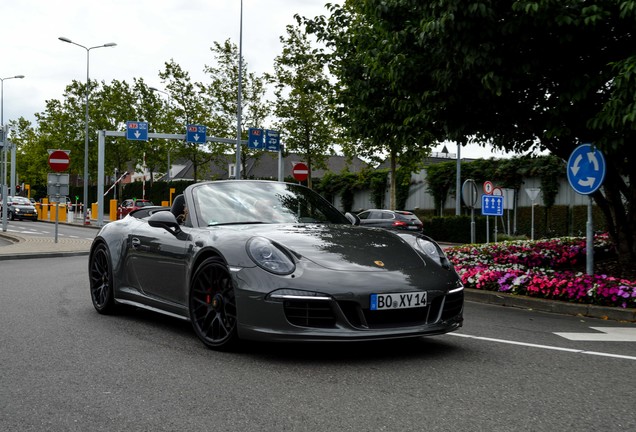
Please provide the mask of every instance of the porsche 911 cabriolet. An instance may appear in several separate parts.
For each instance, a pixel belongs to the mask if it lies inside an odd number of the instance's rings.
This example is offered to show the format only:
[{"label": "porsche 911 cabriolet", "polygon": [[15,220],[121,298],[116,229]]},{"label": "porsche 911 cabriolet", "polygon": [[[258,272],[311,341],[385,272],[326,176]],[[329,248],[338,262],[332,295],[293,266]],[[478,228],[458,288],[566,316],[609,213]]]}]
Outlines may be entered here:
[{"label": "porsche 911 cabriolet", "polygon": [[90,292],[93,305],[100,314],[109,314],[126,305],[149,310],[190,321],[196,334],[207,347],[228,350],[243,340],[274,341],[360,341],[418,337],[446,333],[460,328],[463,320],[464,290],[460,279],[438,244],[421,233],[362,227],[355,215],[342,213],[314,191],[301,185],[271,181],[229,180],[193,184],[174,200],[171,207],[144,207],[102,227],[92,244],[89,259]]}]

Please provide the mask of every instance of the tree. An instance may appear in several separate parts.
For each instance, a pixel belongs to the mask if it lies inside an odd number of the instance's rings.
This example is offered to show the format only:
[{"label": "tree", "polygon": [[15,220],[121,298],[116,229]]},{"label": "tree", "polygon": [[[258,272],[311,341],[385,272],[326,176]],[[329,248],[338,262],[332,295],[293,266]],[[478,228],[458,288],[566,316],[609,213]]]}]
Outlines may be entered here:
[{"label": "tree", "polygon": [[311,19],[296,17],[305,25],[308,32],[317,35],[319,41],[325,43],[326,47],[322,54],[336,80],[334,98],[335,104],[334,117],[346,135],[345,152],[376,160],[388,157],[390,168],[390,208],[396,209],[397,165],[414,172],[429,152],[433,139],[431,124],[420,125],[406,120],[402,112],[402,106],[408,103],[396,89],[393,77],[384,74],[384,64],[391,61],[390,53],[380,51],[387,39],[393,38],[401,24],[396,22],[393,26],[383,27],[376,26],[370,15],[365,15],[365,2],[361,0],[350,0],[341,5],[328,5],[332,15],[328,18],[322,16]]},{"label": "tree", "polygon": [[[214,46],[210,48],[216,60],[216,66],[205,65],[204,71],[210,76],[210,84],[199,84],[206,108],[211,114],[211,130],[216,136],[228,138],[237,136],[237,128],[239,64],[239,55],[237,46],[228,39],[222,44],[214,41]],[[266,89],[264,77],[248,72],[248,64],[241,58],[242,95],[241,100],[242,109],[241,124],[241,139],[247,139],[247,131],[249,127],[262,127],[271,111],[271,105],[265,98]],[[257,161],[263,152],[251,150],[243,144],[240,151],[243,156],[241,160],[243,173],[248,173],[247,160]],[[217,145],[223,154],[234,151],[232,145]],[[225,163],[226,159],[222,157],[219,162]]]},{"label": "tree", "polygon": [[[636,66],[634,21],[636,17],[636,2],[609,0],[527,0],[511,1],[483,0],[479,1],[445,0],[426,2],[411,0],[348,0],[343,7],[332,7],[331,21],[341,22],[348,13],[367,28],[355,26],[347,30],[354,38],[371,38],[375,42],[360,59],[362,65],[386,81],[400,103],[394,105],[396,119],[404,124],[431,127],[445,138],[489,142],[499,148],[520,152],[544,149],[565,160],[579,143],[591,142],[604,152],[608,168],[603,190],[593,194],[593,198],[605,214],[609,231],[617,246],[622,263],[633,267],[636,259],[636,149],[632,144],[636,135],[636,78],[633,72]],[[327,29],[338,34],[346,30]]]},{"label": "tree", "polygon": [[[167,90],[175,104],[173,108],[175,123],[183,125],[194,124],[207,125],[210,121],[210,116],[206,109],[203,97],[200,91],[201,84],[191,82],[190,74],[172,60],[165,63],[165,69],[159,75],[164,82]],[[192,162],[194,180],[197,181],[199,177],[199,170],[207,166],[213,158],[218,149],[211,145],[207,145],[204,151],[199,144],[183,142],[175,149],[176,157],[180,156]]]},{"label": "tree", "polygon": [[308,187],[312,188],[312,179],[311,172],[314,167],[323,168],[329,152],[333,152],[336,128],[328,113],[331,108],[329,100],[332,86],[326,73],[320,57],[313,50],[307,35],[299,26],[287,25],[286,35],[280,38],[283,45],[283,51],[274,61],[274,75],[268,78],[275,84],[275,94],[276,98],[274,112],[277,119],[276,127],[285,138],[286,151],[300,153],[309,168]]}]

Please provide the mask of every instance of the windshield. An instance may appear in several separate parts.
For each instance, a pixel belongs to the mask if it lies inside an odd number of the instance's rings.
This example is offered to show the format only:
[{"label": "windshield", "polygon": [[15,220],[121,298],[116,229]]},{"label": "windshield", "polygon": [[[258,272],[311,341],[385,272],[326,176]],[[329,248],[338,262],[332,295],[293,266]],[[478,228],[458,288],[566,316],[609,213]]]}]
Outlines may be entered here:
[{"label": "windshield", "polygon": [[337,223],[350,224],[346,217],[318,194],[303,186],[271,181],[261,181],[240,180],[236,181],[222,181],[206,183],[194,186],[193,193],[196,207],[195,213],[199,226],[208,226],[225,224],[250,223]]},{"label": "windshield", "polygon": [[29,199],[24,197],[8,197],[9,201],[10,202],[14,204],[25,205],[31,205],[31,203]]}]

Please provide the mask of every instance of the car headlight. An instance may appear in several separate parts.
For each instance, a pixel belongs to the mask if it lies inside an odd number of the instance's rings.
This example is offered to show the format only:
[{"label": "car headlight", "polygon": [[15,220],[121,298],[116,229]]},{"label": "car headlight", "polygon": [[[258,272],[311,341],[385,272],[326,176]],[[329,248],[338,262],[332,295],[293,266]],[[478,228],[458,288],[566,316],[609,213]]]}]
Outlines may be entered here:
[{"label": "car headlight", "polygon": [[268,239],[261,237],[252,237],[247,244],[247,252],[251,259],[260,267],[269,272],[280,275],[284,275],[292,273],[295,269],[295,263],[286,251],[280,246]]},{"label": "car headlight", "polygon": [[15,208],[14,210],[16,213],[20,213],[20,209],[19,208]]},{"label": "car headlight", "polygon": [[416,244],[419,249],[426,255],[445,268],[450,268],[450,263],[444,253],[438,245],[425,237],[418,236],[416,240]]}]

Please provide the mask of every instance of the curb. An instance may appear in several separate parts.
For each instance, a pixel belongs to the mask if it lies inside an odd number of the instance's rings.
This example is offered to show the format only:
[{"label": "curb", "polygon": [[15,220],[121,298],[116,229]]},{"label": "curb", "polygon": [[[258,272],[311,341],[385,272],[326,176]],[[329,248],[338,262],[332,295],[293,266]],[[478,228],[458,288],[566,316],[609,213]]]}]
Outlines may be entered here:
[{"label": "curb", "polygon": [[612,307],[573,303],[563,301],[533,298],[525,296],[489,291],[485,291],[473,289],[465,288],[465,300],[475,302],[506,306],[559,314],[566,315],[582,316],[607,320],[636,322],[636,309],[630,308],[623,309],[618,307]]}]

